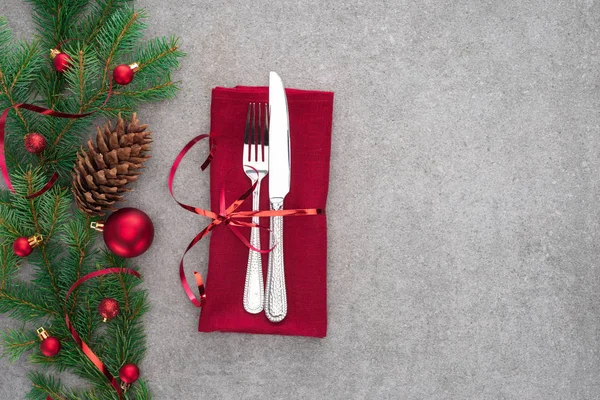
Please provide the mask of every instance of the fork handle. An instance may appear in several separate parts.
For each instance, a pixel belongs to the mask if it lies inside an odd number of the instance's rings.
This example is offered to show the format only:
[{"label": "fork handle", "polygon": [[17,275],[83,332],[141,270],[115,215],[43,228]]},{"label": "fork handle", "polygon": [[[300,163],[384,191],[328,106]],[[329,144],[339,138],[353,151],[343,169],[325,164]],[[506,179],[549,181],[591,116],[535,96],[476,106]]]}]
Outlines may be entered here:
[{"label": "fork handle", "polygon": [[[275,216],[271,218],[271,236],[270,247],[274,246],[273,250],[269,253],[269,258],[267,278],[267,285],[265,299],[265,313],[268,319],[273,322],[280,322],[286,317],[287,311],[287,296],[284,269],[283,216]],[[275,202],[271,201],[271,210],[283,210],[283,199],[280,201]]]},{"label": "fork handle", "polygon": [[[264,285],[262,267],[262,260],[261,253],[250,249],[248,259],[246,277],[244,290],[243,303],[244,308],[248,313],[255,314],[259,313],[263,310],[264,296]],[[251,227],[250,244],[256,248],[260,248],[260,237],[259,228]],[[259,210],[260,188],[260,178],[253,192],[253,210]],[[258,225],[260,222],[259,217],[253,217],[251,222]]]}]

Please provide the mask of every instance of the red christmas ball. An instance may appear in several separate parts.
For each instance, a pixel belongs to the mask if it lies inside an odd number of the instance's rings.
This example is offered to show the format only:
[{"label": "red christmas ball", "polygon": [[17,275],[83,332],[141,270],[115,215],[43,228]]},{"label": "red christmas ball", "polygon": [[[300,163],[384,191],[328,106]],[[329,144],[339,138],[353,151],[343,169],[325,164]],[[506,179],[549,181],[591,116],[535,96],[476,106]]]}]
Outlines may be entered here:
[{"label": "red christmas ball", "polygon": [[36,154],[40,153],[46,149],[47,142],[45,137],[39,133],[34,132],[26,135],[24,139],[25,143],[25,147],[27,151],[31,153]]},{"label": "red christmas ball", "polygon": [[64,72],[69,68],[71,59],[68,55],[62,52],[59,52],[54,58],[53,60],[54,66],[57,71],[62,73]]},{"label": "red christmas ball", "polygon": [[122,257],[129,258],[138,256],[145,252],[152,244],[154,237],[154,226],[149,216],[141,210],[133,208],[122,208],[110,215],[104,224],[103,232],[103,236],[106,246],[115,254]]},{"label": "red christmas ball", "polygon": [[124,364],[121,368],[119,372],[119,376],[122,381],[128,384],[131,384],[138,380],[140,373],[139,369],[136,365],[132,363]]},{"label": "red christmas ball", "polygon": [[115,82],[120,85],[128,85],[133,79],[135,70],[128,65],[122,64],[116,67],[113,71],[113,77]]},{"label": "red christmas ball", "polygon": [[120,309],[119,303],[115,299],[111,298],[104,298],[99,304],[98,309],[99,313],[103,318],[105,322],[116,317],[119,313]]},{"label": "red christmas ball", "polygon": [[25,257],[29,255],[33,251],[33,247],[30,245],[29,240],[27,237],[18,237],[13,243],[13,250],[16,255],[20,257]]},{"label": "red christmas ball", "polygon": [[48,357],[52,357],[58,354],[61,348],[60,341],[55,337],[49,336],[40,343],[40,349],[43,354]]},{"label": "red christmas ball", "polygon": [[47,395],[46,400],[54,400],[49,396],[48,397]]}]

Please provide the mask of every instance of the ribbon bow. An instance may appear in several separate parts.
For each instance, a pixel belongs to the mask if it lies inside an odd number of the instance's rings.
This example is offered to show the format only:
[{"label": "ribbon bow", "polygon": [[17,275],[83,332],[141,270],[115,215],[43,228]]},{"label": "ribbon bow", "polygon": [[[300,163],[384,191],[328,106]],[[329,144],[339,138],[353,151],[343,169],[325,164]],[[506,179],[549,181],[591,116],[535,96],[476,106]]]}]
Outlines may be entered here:
[{"label": "ribbon bow", "polygon": [[180,261],[179,272],[181,284],[190,301],[199,308],[206,302],[206,293],[202,276],[195,270],[194,275],[199,293],[199,298],[195,296],[189,285],[185,276],[184,263],[184,258],[188,251],[213,230],[222,225],[226,226],[250,249],[263,253],[269,253],[272,249],[263,250],[255,247],[234,227],[257,227],[263,229],[269,228],[239,219],[246,219],[255,217],[320,215],[325,212],[320,209],[297,209],[250,211],[238,211],[239,207],[253,192],[258,182],[253,183],[249,188],[230,205],[226,207],[225,194],[225,187],[221,187],[220,196],[219,213],[192,206],[179,202],[175,197],[173,191],[173,181],[177,170],[183,158],[192,147],[203,139],[210,137],[212,141],[211,151],[201,168],[203,172],[207,168],[214,156],[216,145],[214,136],[203,134],[192,139],[181,151],[176,158],[171,168],[168,180],[169,192],[179,206],[195,214],[213,219],[202,231],[198,233],[188,245]]}]

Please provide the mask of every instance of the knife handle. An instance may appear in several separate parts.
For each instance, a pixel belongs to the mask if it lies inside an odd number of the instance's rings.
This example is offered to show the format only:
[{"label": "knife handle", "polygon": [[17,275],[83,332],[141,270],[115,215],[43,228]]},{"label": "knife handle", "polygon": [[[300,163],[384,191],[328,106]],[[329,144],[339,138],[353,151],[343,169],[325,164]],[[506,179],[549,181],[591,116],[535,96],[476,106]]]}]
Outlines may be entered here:
[{"label": "knife handle", "polygon": [[[261,253],[249,248],[246,278],[244,287],[243,304],[244,308],[248,313],[255,314],[259,313],[263,310],[264,296],[264,288]],[[251,227],[250,244],[256,248],[261,248],[260,243],[259,227]],[[261,181],[259,179],[253,193],[253,210],[259,210],[260,186]],[[259,217],[252,217],[252,223],[258,225],[260,221]]]},{"label": "knife handle", "polygon": [[[272,322],[280,322],[286,317],[287,311],[287,296],[284,269],[283,216],[273,216],[271,219],[270,247],[275,247],[269,254],[266,291],[265,298],[265,313],[268,319]],[[275,202],[271,201],[271,210],[283,210],[283,200]]]}]

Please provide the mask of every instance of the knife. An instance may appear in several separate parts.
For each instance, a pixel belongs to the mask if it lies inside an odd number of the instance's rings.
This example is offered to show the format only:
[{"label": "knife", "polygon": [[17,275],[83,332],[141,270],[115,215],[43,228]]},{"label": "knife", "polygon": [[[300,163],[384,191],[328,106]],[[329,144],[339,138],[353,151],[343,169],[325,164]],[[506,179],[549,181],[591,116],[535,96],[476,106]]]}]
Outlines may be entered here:
[{"label": "knife", "polygon": [[[276,72],[270,72],[269,81],[269,104],[270,108],[269,133],[269,193],[271,210],[282,210],[284,200],[290,189],[290,143],[289,120],[287,100],[282,80]],[[281,322],[287,315],[287,300],[284,265],[283,216],[272,216],[270,222],[270,247],[274,247],[269,256],[264,309],[268,319],[273,322]]]}]

